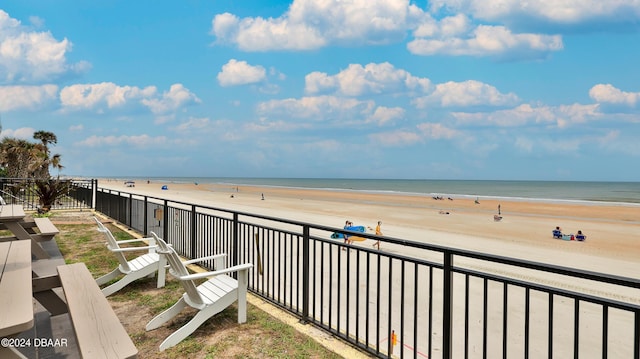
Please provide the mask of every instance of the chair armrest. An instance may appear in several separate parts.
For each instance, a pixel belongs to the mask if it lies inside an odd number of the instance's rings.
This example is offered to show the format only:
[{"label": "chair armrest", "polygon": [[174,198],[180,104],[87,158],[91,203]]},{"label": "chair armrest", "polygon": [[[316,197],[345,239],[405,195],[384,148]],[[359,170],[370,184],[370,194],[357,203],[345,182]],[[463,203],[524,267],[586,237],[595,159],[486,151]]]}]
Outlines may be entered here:
[{"label": "chair armrest", "polygon": [[212,259],[216,259],[226,257],[226,253],[221,253],[223,254],[219,254],[203,257],[184,261],[182,262],[186,265],[194,263]]},{"label": "chair armrest", "polygon": [[144,250],[155,249],[159,247],[157,246],[144,246],[142,247],[131,247],[119,248],[115,249],[109,248],[110,251],[115,252],[127,252],[140,251]]},{"label": "chair armrest", "polygon": [[115,241],[119,244],[124,243],[132,243],[146,241],[151,241],[155,242],[154,238],[150,237],[146,238],[138,238],[126,240],[119,240]]},{"label": "chair armrest", "polygon": [[217,271],[198,273],[188,275],[184,276],[178,277],[179,280],[192,280],[210,277],[243,270],[247,270],[253,267],[253,264],[249,263],[246,263],[221,270]]}]

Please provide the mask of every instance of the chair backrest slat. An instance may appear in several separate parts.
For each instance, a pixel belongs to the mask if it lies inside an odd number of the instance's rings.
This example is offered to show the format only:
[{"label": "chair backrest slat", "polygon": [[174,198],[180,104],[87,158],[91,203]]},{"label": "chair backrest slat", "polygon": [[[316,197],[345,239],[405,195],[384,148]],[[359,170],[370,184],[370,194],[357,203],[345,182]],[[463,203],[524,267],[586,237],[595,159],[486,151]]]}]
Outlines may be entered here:
[{"label": "chair backrest slat", "polygon": [[[170,271],[175,277],[184,276],[189,274],[188,270],[173,247],[170,247],[163,239],[159,237],[153,232],[151,234],[155,239],[158,246],[158,253],[165,256],[170,266]],[[183,287],[191,302],[198,304],[203,304],[204,300],[198,292],[196,284],[191,280],[179,280]]]},{"label": "chair backrest slat", "polygon": [[113,251],[120,248],[115,238],[109,229],[100,222],[95,216],[94,219],[98,225],[98,231],[103,233],[107,240],[107,247],[117,258],[121,268],[123,272],[127,273],[131,271],[127,260],[123,253],[118,251]]}]

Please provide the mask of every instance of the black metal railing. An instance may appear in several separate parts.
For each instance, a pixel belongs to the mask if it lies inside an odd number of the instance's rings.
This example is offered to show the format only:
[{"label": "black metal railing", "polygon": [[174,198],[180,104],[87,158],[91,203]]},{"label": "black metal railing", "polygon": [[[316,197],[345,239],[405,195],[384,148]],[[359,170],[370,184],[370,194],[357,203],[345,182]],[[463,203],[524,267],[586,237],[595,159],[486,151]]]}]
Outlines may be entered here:
[{"label": "black metal railing", "polygon": [[[32,178],[8,178],[0,177],[0,195],[6,203],[22,205],[26,210],[35,210],[40,207],[39,198],[34,189],[35,180]],[[93,195],[95,186],[98,181],[90,179],[63,179],[71,181],[71,187],[68,192],[56,201],[51,208],[55,210],[62,209],[86,209],[93,208]]]},{"label": "black metal railing", "polygon": [[[586,358],[640,358],[640,283],[638,279],[621,277],[450,248],[394,238],[358,233],[361,237],[383,241],[388,251],[376,251],[363,246],[345,245],[342,240],[330,239],[333,232],[346,233],[342,229],[307,223],[103,189],[97,189],[96,210],[144,234],[153,231],[173,245],[180,254],[192,258],[218,253],[227,253],[228,266],[246,262],[255,264],[249,279],[250,291],[299,317],[302,322],[311,323],[375,356],[409,358]],[[204,263],[210,269],[214,263]]]}]

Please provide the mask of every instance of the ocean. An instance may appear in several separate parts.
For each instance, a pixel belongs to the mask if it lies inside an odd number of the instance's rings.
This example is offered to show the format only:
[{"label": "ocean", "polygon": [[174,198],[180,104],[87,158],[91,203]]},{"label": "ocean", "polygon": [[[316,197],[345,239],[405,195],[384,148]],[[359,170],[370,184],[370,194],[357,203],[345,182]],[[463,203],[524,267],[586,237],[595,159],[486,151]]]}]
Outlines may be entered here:
[{"label": "ocean", "polygon": [[298,188],[326,189],[342,191],[357,191],[403,195],[413,195],[438,196],[457,198],[466,198],[518,200],[535,200],[553,202],[606,202],[624,204],[640,204],[640,182],[592,182],[570,181],[511,181],[489,180],[472,180],[366,179],[297,178],[245,178],[211,177],[139,177],[130,179],[143,181],[150,180],[155,182],[182,183],[246,185]]}]

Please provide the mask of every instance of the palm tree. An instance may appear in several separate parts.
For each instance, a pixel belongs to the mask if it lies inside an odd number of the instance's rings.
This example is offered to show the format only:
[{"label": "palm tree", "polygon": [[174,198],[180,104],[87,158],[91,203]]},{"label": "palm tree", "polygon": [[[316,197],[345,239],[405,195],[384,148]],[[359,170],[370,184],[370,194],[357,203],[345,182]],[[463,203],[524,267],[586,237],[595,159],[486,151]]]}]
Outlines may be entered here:
[{"label": "palm tree", "polygon": [[6,168],[7,176],[13,178],[22,178],[29,177],[35,168],[34,158],[38,156],[39,151],[33,143],[20,139],[6,137],[0,143],[0,166]]},{"label": "palm tree", "polygon": [[46,179],[50,178],[49,166],[59,169],[61,169],[60,160],[60,155],[58,154],[51,156],[49,148],[49,144],[57,144],[57,137],[54,133],[46,131],[38,131],[34,133],[33,138],[42,142],[38,145],[39,151],[33,159],[34,170],[32,174],[34,178],[42,179]]},{"label": "palm tree", "polygon": [[[52,156],[49,149],[49,144],[57,144],[57,138],[55,134],[45,131],[37,131],[34,135],[34,139],[41,141],[38,143],[33,143],[22,139],[12,138],[5,138],[0,141],[0,167],[3,167],[6,172],[7,177],[16,178],[34,178],[34,182],[28,181],[24,183],[23,189],[28,189],[36,194],[39,198],[41,209],[46,212],[50,209],[57,199],[65,195],[70,189],[70,181],[51,178],[49,171],[49,166],[59,169],[64,168],[61,164],[61,155],[57,154]],[[14,188],[18,191],[18,186]]]}]

